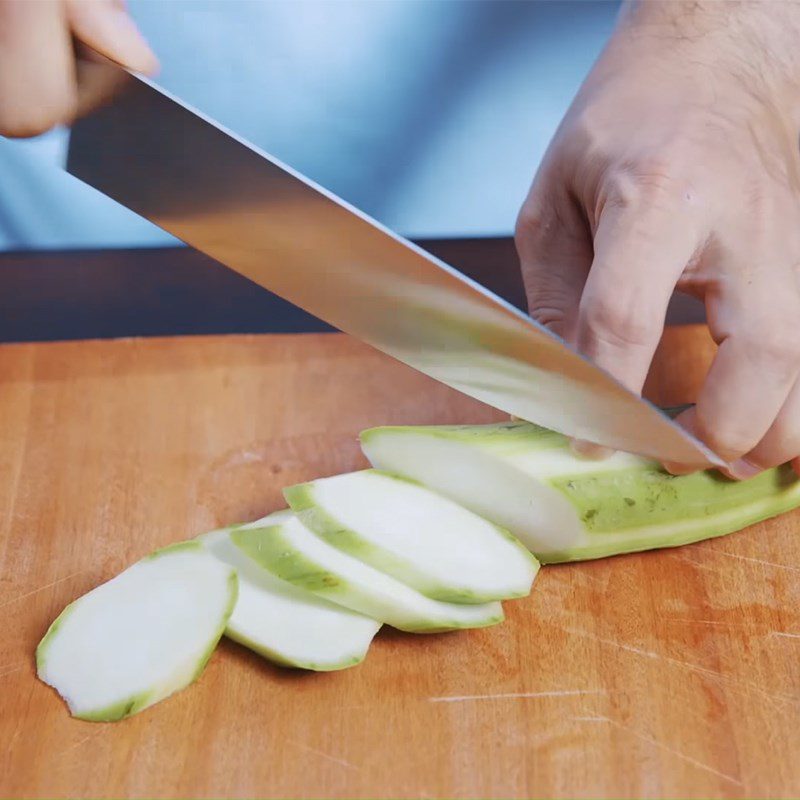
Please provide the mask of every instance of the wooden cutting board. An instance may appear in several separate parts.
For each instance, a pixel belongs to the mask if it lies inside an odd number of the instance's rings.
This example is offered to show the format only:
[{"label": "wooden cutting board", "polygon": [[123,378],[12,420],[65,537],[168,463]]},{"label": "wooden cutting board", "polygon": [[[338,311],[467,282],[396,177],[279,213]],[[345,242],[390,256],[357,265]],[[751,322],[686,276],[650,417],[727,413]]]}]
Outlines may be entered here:
[{"label": "wooden cutting board", "polygon": [[[793,514],[729,537],[688,547],[543,570],[529,599],[507,604],[508,622],[488,630],[424,637],[383,630],[361,667],[322,676],[279,669],[225,640],[197,684],[138,716],[114,725],[73,721],[55,692],[35,679],[33,652],[48,624],[67,603],[158,546],[234,521],[252,519],[279,506],[281,486],[363,466],[355,435],[364,427],[385,423],[488,422],[500,415],[340,335],[133,340],[1,346],[0,366],[0,797],[661,797],[787,797],[800,795],[800,610],[800,516]],[[683,328],[668,335],[648,388],[666,404],[690,400],[713,349],[702,330]]]}]

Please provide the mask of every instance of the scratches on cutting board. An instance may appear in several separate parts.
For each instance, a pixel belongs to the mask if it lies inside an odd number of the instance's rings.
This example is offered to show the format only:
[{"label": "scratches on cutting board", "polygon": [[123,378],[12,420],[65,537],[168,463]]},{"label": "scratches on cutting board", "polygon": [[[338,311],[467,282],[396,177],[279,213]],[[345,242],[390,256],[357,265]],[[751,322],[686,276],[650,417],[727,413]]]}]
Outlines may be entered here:
[{"label": "scratches on cutting board", "polygon": [[564,626],[560,626],[565,632],[582,638],[588,638],[601,644],[651,659],[658,659],[673,660],[654,651],[647,650],[613,640],[604,638],[584,630]]},{"label": "scratches on cutting board", "polygon": [[567,627],[562,627],[565,632],[576,636],[593,640],[600,644],[652,660],[656,660],[706,677],[730,688],[742,692],[749,691],[775,702],[787,703],[793,705],[800,705],[800,698],[788,694],[770,692],[753,683],[732,679],[715,670],[696,664],[678,659],[652,651],[639,648],[601,637],[589,632]]},{"label": "scratches on cutting board", "polygon": [[23,669],[26,665],[24,662],[19,664],[15,664],[0,666],[0,678],[2,678],[15,673]]},{"label": "scratches on cutting board", "polygon": [[729,558],[743,561],[769,567],[775,569],[780,569],[795,572],[800,572],[800,567],[789,565],[748,556],[745,556],[698,543],[693,545],[694,548],[711,552]]},{"label": "scratches on cutting board", "polygon": [[51,582],[10,599],[0,603],[0,609],[36,594],[84,573],[89,570],[86,568],[55,580]]},{"label": "scratches on cutting board", "polygon": [[690,564],[695,568],[715,573],[720,572],[721,567],[707,560],[703,561],[692,558],[686,553],[682,552],[669,552],[667,556],[679,561]]},{"label": "scratches on cutting board", "polygon": [[725,627],[748,627],[748,623],[743,621],[723,620],[717,620],[701,618],[681,617],[663,617],[664,621],[677,622],[685,624],[703,625]]},{"label": "scratches on cutting board", "polygon": [[579,716],[570,718],[574,721],[579,722],[608,724],[633,736],[638,739],[672,755],[690,765],[714,775],[737,786],[743,786],[742,781],[733,776],[718,770],[705,763],[685,754],[642,732],[606,716]]},{"label": "scratches on cutting board", "polygon": [[105,732],[104,730],[98,730],[83,737],[77,741],[62,749],[53,754],[51,758],[59,758],[71,753],[91,741],[97,738]]},{"label": "scratches on cutting board", "polygon": [[689,617],[662,617],[663,621],[668,622],[675,622],[684,625],[700,625],[726,627],[746,627],[746,623],[742,622],[704,619],[696,619]]},{"label": "scratches on cutting board", "polygon": [[460,695],[428,697],[427,701],[431,703],[447,703],[517,699],[556,698],[561,697],[595,695],[608,695],[608,691],[604,689],[567,689],[561,690],[530,692],[520,692],[474,695]]},{"label": "scratches on cutting board", "polygon": [[348,769],[353,770],[360,771],[360,767],[349,762],[318,749],[294,740],[290,740],[290,743],[297,747],[317,755],[326,760]]},{"label": "scratches on cutting board", "polygon": [[779,631],[773,631],[768,634],[771,637],[791,639],[800,639],[800,633],[787,632]]}]

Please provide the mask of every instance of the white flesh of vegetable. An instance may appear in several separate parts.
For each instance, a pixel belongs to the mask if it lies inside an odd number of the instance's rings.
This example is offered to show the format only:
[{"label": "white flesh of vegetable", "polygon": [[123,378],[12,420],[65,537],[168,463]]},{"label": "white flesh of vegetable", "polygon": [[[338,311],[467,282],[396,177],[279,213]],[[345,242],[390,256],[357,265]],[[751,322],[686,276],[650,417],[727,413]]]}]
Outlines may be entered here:
[{"label": "white flesh of vegetable", "polygon": [[375,470],[367,470],[317,480],[284,490],[287,500],[304,525],[333,546],[435,599],[459,603],[476,603],[525,596],[529,593],[539,565],[528,551],[506,531],[449,499],[419,484]]},{"label": "white flesh of vegetable", "polygon": [[[352,666],[362,661],[381,623],[328,601],[278,578],[251,559],[230,540],[231,531],[224,529],[197,537],[215,556],[236,569],[239,580],[238,600],[226,628],[226,635],[270,660],[282,665],[320,671],[336,670]],[[240,527],[244,529],[262,527],[280,520],[277,514]]]},{"label": "white flesh of vegetable", "polygon": [[677,477],[666,474],[660,465],[650,460],[619,452],[599,461],[574,456],[564,436],[525,422],[477,426],[391,427],[366,430],[361,437],[364,452],[375,467],[395,472],[427,485],[486,518],[510,530],[544,563],[594,558],[652,548],[674,546],[728,533],[800,505],[800,483],[788,465],[767,471],[747,481],[733,482],[712,471]]},{"label": "white flesh of vegetable", "polygon": [[152,554],[69,605],[53,623],[37,649],[38,676],[61,694],[74,716],[93,721],[111,721],[134,714],[188,685],[199,676],[222,634],[236,600],[237,580],[235,571],[209,554],[200,544],[192,542],[170,546]]},{"label": "white flesh of vegetable", "polygon": [[461,605],[436,601],[330,545],[310,531],[297,519],[292,517],[277,525],[263,528],[239,528],[231,531],[231,540],[248,555],[279,578],[353,610],[406,631],[427,632],[487,626],[503,621],[502,607],[496,602],[478,605]]}]

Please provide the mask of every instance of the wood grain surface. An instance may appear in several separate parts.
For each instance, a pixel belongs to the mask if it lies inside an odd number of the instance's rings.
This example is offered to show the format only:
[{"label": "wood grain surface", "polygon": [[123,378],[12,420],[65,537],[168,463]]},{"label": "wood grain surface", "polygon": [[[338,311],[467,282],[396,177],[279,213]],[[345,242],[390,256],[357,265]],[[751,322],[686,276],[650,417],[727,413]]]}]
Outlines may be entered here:
[{"label": "wood grain surface", "polygon": [[[47,626],[63,606],[154,548],[225,523],[254,518],[279,506],[282,485],[365,465],[355,439],[360,428],[383,423],[487,422],[500,415],[340,335],[210,337],[5,345],[0,354],[0,798],[171,797],[399,797],[790,797],[800,795],[800,610],[800,516],[794,513],[728,537],[679,549],[543,569],[530,598],[507,605],[507,623],[488,630],[423,637],[382,631],[361,667],[319,676],[275,668],[235,644],[224,641],[197,684],[126,722],[101,724],[72,720],[58,696],[34,677],[33,651]],[[671,404],[690,400],[713,349],[702,328],[669,331],[648,386],[651,395]]]}]

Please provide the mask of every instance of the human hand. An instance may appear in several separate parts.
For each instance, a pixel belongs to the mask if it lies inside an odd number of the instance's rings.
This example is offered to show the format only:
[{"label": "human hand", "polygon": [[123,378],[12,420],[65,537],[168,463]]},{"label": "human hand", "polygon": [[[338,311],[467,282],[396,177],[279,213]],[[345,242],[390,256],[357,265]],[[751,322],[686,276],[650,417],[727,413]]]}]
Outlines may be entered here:
[{"label": "human hand", "polygon": [[135,71],[150,73],[156,69],[157,61],[126,11],[122,0],[0,0],[0,136],[27,137],[38,135],[60,124],[67,124],[94,105],[106,89],[97,69],[98,65],[82,57],[84,44],[103,56]]},{"label": "human hand", "polygon": [[[663,329],[668,301],[675,287],[705,300],[710,329],[719,348],[695,406],[678,420],[730,464],[729,474],[740,479],[791,459],[800,472],[800,149],[800,3],[724,3],[710,2],[637,2],[626,7],[615,34],[579,92],[549,148],[518,218],[516,235],[531,314],[637,393],[641,390]],[[699,465],[668,465],[673,472],[689,471]]]}]

